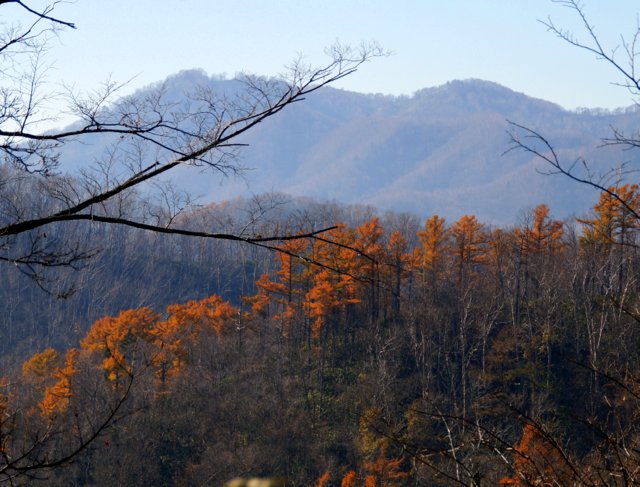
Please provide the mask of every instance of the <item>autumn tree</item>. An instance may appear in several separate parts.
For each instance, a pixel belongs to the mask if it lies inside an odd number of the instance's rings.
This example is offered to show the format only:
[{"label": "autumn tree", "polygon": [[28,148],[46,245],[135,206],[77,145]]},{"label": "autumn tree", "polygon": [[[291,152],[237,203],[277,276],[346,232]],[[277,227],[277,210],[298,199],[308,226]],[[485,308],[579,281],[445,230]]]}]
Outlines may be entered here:
[{"label": "autumn tree", "polygon": [[528,423],[524,427],[520,443],[514,447],[514,457],[513,468],[515,472],[513,477],[505,477],[500,481],[500,485],[528,486],[533,485],[572,485],[578,480],[570,462],[557,444],[536,425]]},{"label": "autumn tree", "polygon": [[[522,150],[536,156],[547,164],[549,175],[561,175],[577,183],[588,186],[608,195],[609,199],[624,207],[630,217],[636,220],[640,219],[640,214],[636,211],[634,196],[635,190],[623,181],[634,175],[634,170],[625,162],[601,171],[582,158],[567,160],[555,150],[552,141],[542,133],[521,123],[512,121],[510,134],[511,150]],[[567,30],[556,24],[551,18],[542,22],[552,34],[570,45],[595,56],[609,67],[618,80],[616,84],[626,89],[633,98],[640,96],[640,77],[637,65],[640,49],[636,41],[640,35],[640,27],[636,26],[635,30],[629,35],[620,34],[620,45],[608,46],[601,39],[589,19],[584,4],[575,0],[563,0],[557,2],[573,11],[582,29],[579,34]],[[626,150],[636,150],[640,145],[638,134],[630,133],[612,126],[610,135],[602,138],[604,147],[616,147]],[[593,226],[591,231],[604,232],[605,237],[607,231],[606,226],[598,230]]]},{"label": "autumn tree", "polygon": [[329,482],[331,477],[330,472],[326,471],[327,472],[324,472],[322,476],[319,478],[314,487],[327,487],[328,483]]},{"label": "autumn tree", "polygon": [[98,353],[104,357],[101,366],[109,380],[117,385],[122,374],[129,375],[133,372],[134,362],[140,362],[143,354],[139,347],[141,343],[148,341],[147,337],[160,316],[148,308],[122,311],[117,317],[105,317],[95,322],[81,343],[82,348],[92,352]]},{"label": "autumn tree", "polygon": [[357,472],[353,470],[349,470],[343,477],[341,481],[340,487],[356,487],[357,476]]},{"label": "autumn tree", "polygon": [[381,288],[380,284],[381,274],[380,264],[384,253],[384,244],[383,242],[384,230],[381,225],[378,217],[374,217],[360,224],[355,230],[354,247],[361,251],[352,256],[352,267],[357,275],[363,280],[368,283],[368,289],[363,295],[363,299],[366,299],[369,310],[372,323],[376,320],[379,315],[380,308]]},{"label": "autumn tree", "polygon": [[[544,291],[553,285],[553,280],[558,278],[561,268],[566,261],[559,259],[565,247],[563,239],[565,231],[565,224],[561,221],[550,218],[550,208],[545,204],[540,204],[522,217],[524,222],[513,230],[513,237],[517,261],[515,291],[514,315],[519,322],[523,313],[528,313],[530,304],[535,303],[540,297],[545,295]],[[536,321],[534,317],[528,315],[528,321]],[[546,303],[549,309],[553,308],[550,303]]]},{"label": "autumn tree", "polygon": [[421,246],[414,248],[414,266],[430,277],[428,281],[432,286],[444,270],[446,251],[448,246],[449,231],[446,226],[445,219],[437,215],[433,215],[425,221],[424,229],[417,232]]},{"label": "autumn tree", "polygon": [[2,413],[0,420],[0,482],[17,483],[26,478],[31,482],[41,479],[48,479],[51,473],[69,464],[80,455],[116,422],[124,417],[124,406],[131,392],[132,374],[128,375],[128,381],[121,379],[120,388],[116,391],[103,373],[97,373],[91,355],[80,349],[72,348],[66,352],[63,362],[51,349],[35,355],[24,364],[23,370],[28,380],[39,379],[31,384],[36,390],[24,389],[13,386],[11,394],[6,394],[8,383],[0,380],[0,409]]},{"label": "autumn tree", "polygon": [[[425,300],[415,294],[418,282],[400,275],[400,320],[388,310],[387,289],[396,279],[394,264],[424,244],[366,216],[352,226],[341,225],[301,247],[301,240],[286,246],[302,255],[270,254],[272,267],[264,279],[266,308],[253,312],[248,304],[263,305],[251,298],[238,308],[216,295],[167,306],[162,313],[139,308],[97,320],[76,351],[43,349],[0,381],[0,445],[11,462],[5,473],[49,465],[41,483],[60,485],[101,483],[134,485],[144,482],[193,485],[222,484],[234,477],[288,477],[294,485],[412,485],[530,485],[549,483],[594,485],[636,482],[639,439],[637,313],[630,300],[624,314],[601,297],[581,290],[589,278],[591,255],[583,251],[574,234],[564,234],[560,250],[531,243],[526,256],[540,261],[539,275],[549,274],[519,322],[513,313],[520,248],[515,232],[544,228],[554,221],[545,210],[538,226],[533,218],[518,228],[492,229],[481,248],[483,257],[460,284],[451,236],[440,279],[441,299]],[[376,266],[365,267],[355,245],[357,239],[379,253],[380,314],[371,326],[368,282],[363,280]],[[35,431],[48,441],[36,444],[52,461],[65,460],[54,452],[74,453],[65,447],[97,434],[66,469],[57,469],[40,454],[16,461],[33,443],[25,440]],[[97,431],[86,424],[78,430],[76,415],[99,426],[125,393],[129,396],[116,413],[117,423]],[[290,297],[295,306],[288,335],[282,336],[278,314],[285,310]],[[568,259],[568,269],[551,264]],[[310,261],[319,256],[325,268]],[[317,336],[312,328],[319,316]]]},{"label": "autumn tree", "polygon": [[611,186],[601,193],[598,202],[593,206],[593,218],[579,218],[578,222],[582,224],[583,233],[580,240],[586,252],[595,252],[594,258],[600,265],[604,265],[609,275],[617,280],[617,292],[621,295],[625,282],[625,277],[633,272],[632,262],[628,260],[629,254],[629,247],[635,246],[637,233],[640,226],[640,221],[634,213],[640,206],[640,195],[637,184],[625,184],[618,186]]},{"label": "autumn tree", "polygon": [[52,377],[59,364],[60,357],[57,351],[52,348],[48,348],[43,351],[32,356],[30,359],[23,363],[22,369],[23,375],[27,380],[31,380],[46,381]]},{"label": "autumn tree", "polygon": [[[583,241],[587,243],[614,244],[625,245],[629,239],[629,235],[637,228],[638,223],[632,212],[640,206],[640,197],[637,184],[625,184],[618,187],[614,186],[609,187],[607,191],[601,192],[599,200],[593,209],[594,218],[579,218],[578,220],[583,226]],[[614,197],[613,194],[619,195],[620,199]],[[625,201],[626,205],[619,200]]]},{"label": "autumn tree", "polygon": [[[628,161],[633,159],[628,154],[640,148],[640,140],[637,132],[611,127],[609,134],[602,137],[598,148],[621,149],[614,157],[608,156],[606,160],[612,160],[612,165],[603,167],[581,157],[571,158],[555,149],[552,139],[539,130],[526,126],[526,122],[512,122],[511,139],[512,149],[522,150],[535,156],[546,165],[548,175],[560,175],[573,182],[592,188],[601,194],[595,217],[583,219],[583,249],[592,256],[586,267],[580,291],[586,295],[578,298],[582,305],[591,367],[599,371],[601,362],[598,357],[601,353],[605,327],[616,328],[616,334],[629,333],[629,328],[621,314],[629,312],[635,305],[625,301],[630,295],[637,270],[625,256],[629,249],[627,243],[633,243],[633,230],[640,218],[637,208],[635,169]],[[626,89],[634,100],[640,95],[640,79],[638,67],[640,26],[636,26],[629,35],[621,34],[618,45],[608,45],[589,18],[584,4],[575,0],[564,0],[559,3],[572,11],[580,26],[580,32],[572,32],[558,25],[551,18],[543,23],[550,32],[566,43],[597,58],[616,75],[616,84]]]},{"label": "autumn tree", "polygon": [[41,404],[43,414],[50,416],[57,412],[66,410],[70,401],[72,394],[71,380],[77,372],[76,362],[79,353],[77,349],[70,349],[66,354],[64,367],[60,368],[54,373],[54,377],[58,380],[51,386],[46,389],[44,398]]},{"label": "autumn tree", "polygon": [[240,311],[215,295],[201,300],[168,306],[165,317],[146,308],[127,310],[114,317],[104,317],[96,321],[81,342],[80,348],[70,348],[63,357],[54,349],[46,349],[25,361],[21,369],[24,379],[9,397],[1,395],[4,414],[0,426],[1,441],[0,481],[16,476],[31,475],[36,471],[47,471],[46,479],[55,478],[57,468],[65,466],[78,455],[88,456],[87,450],[100,437],[109,445],[109,431],[115,421],[123,423],[136,411],[151,409],[161,411],[188,369],[211,357],[215,340],[234,339]]},{"label": "autumn tree", "polygon": [[[268,246],[288,235],[257,235],[217,232],[213,229],[189,229],[175,225],[175,217],[189,207],[189,199],[177,194],[177,201],[166,187],[163,194],[166,202],[161,212],[149,211],[135,201],[134,191],[171,173],[178,167],[201,167],[227,174],[241,170],[233,158],[239,146],[238,137],[312,92],[353,73],[363,63],[382,52],[377,46],[366,46],[356,50],[335,45],[328,50],[330,62],[317,70],[294,62],[286,79],[274,80],[251,76],[238,77],[236,95],[216,92],[200,86],[181,103],[168,99],[162,87],[149,94],[132,96],[115,101],[120,85],[109,82],[93,94],[69,93],[67,111],[79,118],[73,128],[40,133],[37,125],[52,114],[40,111],[41,101],[48,95],[40,73],[52,32],[75,27],[73,23],[56,17],[54,3],[39,10],[29,7],[25,2],[3,1],[0,6],[10,16],[18,10],[31,17],[25,25],[7,26],[0,42],[1,69],[7,81],[0,113],[0,149],[6,161],[2,168],[0,237],[2,241],[1,261],[13,264],[43,288],[47,288],[46,270],[56,267],[78,267],[95,253],[95,249],[85,248],[81,243],[54,239],[56,226],[84,222],[127,226],[152,232],[237,241]],[[110,144],[106,159],[74,176],[60,175],[59,157],[72,142],[81,142],[98,134]]]},{"label": "autumn tree", "polygon": [[169,305],[166,311],[167,316],[165,320],[155,322],[149,332],[149,340],[155,347],[156,351],[152,361],[158,369],[157,373],[161,380],[179,373],[190,363],[198,360],[193,356],[196,343],[208,336],[218,337],[237,334],[240,324],[240,310],[216,295],[198,300],[191,300],[184,304]]},{"label": "autumn tree", "polygon": [[563,222],[556,220],[552,220],[549,215],[550,211],[549,207],[545,204],[541,204],[534,208],[531,214],[531,221],[526,223],[523,227],[516,228],[515,232],[521,246],[521,252],[526,255],[533,254],[552,254],[557,253],[562,250],[563,244],[561,239],[564,233],[564,226]]},{"label": "autumn tree", "polygon": [[[399,318],[401,309],[403,284],[410,274],[412,263],[412,256],[409,251],[408,240],[406,236],[399,230],[395,230],[388,236],[383,264],[382,279],[384,287],[385,305],[385,315]],[[391,306],[387,304],[390,298]]]},{"label": "autumn tree", "polygon": [[307,252],[308,242],[302,239],[286,241],[278,246],[277,266],[273,278],[268,274],[264,274],[256,281],[257,293],[251,297],[245,297],[244,301],[249,304],[254,315],[260,315],[271,318],[278,323],[280,333],[284,336],[288,336],[293,328],[295,318],[299,317],[303,302],[303,297],[306,290],[305,281],[308,276],[308,267]]},{"label": "autumn tree", "polygon": [[[601,194],[599,201],[594,209],[594,217],[581,219],[583,234],[581,239],[584,251],[592,255],[579,290],[589,297],[580,296],[579,301],[583,303],[591,368],[599,369],[597,357],[602,346],[603,330],[612,325],[610,316],[614,316],[617,333],[622,333],[620,316],[634,307],[620,296],[630,296],[630,285],[637,270],[626,257],[629,244],[634,244],[636,227],[640,218],[637,208],[637,186],[633,181],[635,177],[635,168],[624,162],[630,159],[628,155],[615,158],[612,166],[601,168],[582,158],[567,158],[565,154],[555,150],[553,140],[540,131],[527,126],[525,122],[511,122],[511,149],[521,150],[533,155],[545,163],[548,175],[560,175],[573,182],[593,188]],[[630,35],[620,35],[620,45],[607,46],[590,20],[584,5],[576,0],[563,0],[558,3],[573,11],[582,31],[575,33],[563,28],[550,19],[543,22],[550,32],[566,43],[592,55],[609,67],[617,78],[616,84],[626,89],[632,98],[640,96],[640,79],[637,61],[640,53],[637,40],[640,35],[640,27],[636,26]],[[640,140],[637,133],[631,133],[616,127],[611,127],[610,135],[602,137],[600,147],[617,148],[623,151],[636,151],[640,145]]]},{"label": "autumn tree", "polygon": [[453,239],[452,250],[456,265],[459,281],[473,274],[486,259],[487,239],[486,233],[483,225],[472,215],[463,215],[459,220],[455,222],[451,229],[452,239]]},{"label": "autumn tree", "polygon": [[308,314],[310,322],[310,336],[318,341],[330,331],[339,332],[338,327],[344,323],[340,321],[353,306],[361,302],[363,298],[362,286],[372,283],[370,275],[372,268],[362,269],[362,260],[375,261],[375,258],[367,253],[371,248],[365,250],[357,247],[356,235],[357,231],[343,224],[339,224],[325,235],[314,239],[308,253],[315,261],[323,262],[322,266],[309,266],[307,273],[307,287],[305,295],[305,310]]},{"label": "autumn tree", "polygon": [[404,485],[405,480],[410,477],[410,473],[403,467],[403,458],[389,458],[386,445],[383,445],[380,449],[377,457],[373,460],[365,463],[364,468],[367,473],[365,484],[366,486],[377,487],[387,486],[390,487]]},{"label": "autumn tree", "polygon": [[[110,228],[125,227],[153,233],[245,243],[276,251],[280,242],[308,238],[321,232],[321,228],[308,228],[301,232],[260,235],[243,231],[229,232],[208,226],[189,228],[179,216],[191,209],[190,198],[159,181],[184,166],[196,171],[205,168],[225,175],[240,172],[236,159],[240,136],[307,95],[356,71],[361,64],[383,52],[375,45],[353,49],[337,45],[327,50],[329,62],[321,68],[311,68],[300,62],[293,63],[284,79],[276,80],[252,76],[238,76],[233,93],[216,92],[207,87],[197,87],[180,102],[169,98],[164,87],[116,100],[122,85],[109,81],[93,93],[68,93],[64,112],[74,114],[77,123],[66,129],[43,131],[41,123],[56,115],[42,109],[42,102],[51,95],[42,74],[47,62],[47,49],[59,31],[76,28],[72,22],[56,16],[56,2],[35,7],[26,1],[0,1],[4,19],[18,14],[27,19],[24,24],[4,22],[0,39],[0,70],[4,78],[0,106],[0,152],[4,160],[0,166],[0,261],[9,269],[17,269],[45,291],[66,298],[74,291],[74,285],[64,288],[52,284],[58,276],[57,269],[79,269],[98,252],[77,234],[71,238],[60,229],[97,225]],[[29,474],[36,470],[52,469],[69,462],[89,445],[113,420],[127,396],[138,367],[153,364],[153,349],[166,370],[178,367],[180,359],[170,358],[166,350],[158,351],[171,334],[170,323],[164,331],[155,327],[159,318],[149,309],[140,309],[95,323],[82,344],[82,350],[68,353],[63,366],[54,365],[53,354],[43,355],[26,367],[26,374],[33,378],[42,373],[48,383],[42,409],[50,416],[63,412],[73,400],[73,380],[78,377],[76,359],[99,356],[105,379],[118,393],[113,401],[103,402],[108,412],[99,418],[81,415],[88,422],[76,431],[79,443],[55,456],[40,455],[58,442],[50,442],[52,436],[33,431],[34,443],[12,452],[1,446],[4,459],[0,464],[0,477]],[[64,174],[60,159],[73,143],[82,143],[94,137],[102,137],[108,148],[95,164],[87,163],[77,175]],[[204,302],[203,309],[173,310],[173,317],[188,315],[193,327],[203,314],[215,334],[224,333],[230,318],[210,316],[224,308],[216,305],[214,313]],[[152,204],[151,182],[159,188],[159,202]],[[180,355],[175,341],[167,344],[173,355]],[[113,245],[117,238],[102,241],[102,245]]]},{"label": "autumn tree", "polygon": [[589,363],[595,370],[600,368],[600,350],[602,346],[602,333],[605,326],[612,327],[622,332],[623,322],[620,312],[634,316],[633,310],[637,305],[635,294],[638,269],[636,241],[639,221],[633,212],[640,205],[640,197],[637,184],[625,184],[611,187],[601,193],[598,201],[593,207],[591,217],[579,218],[578,222],[582,225],[582,234],[580,238],[580,250],[584,255],[584,268],[585,278],[580,291],[590,298],[584,312],[584,321],[589,347]]}]

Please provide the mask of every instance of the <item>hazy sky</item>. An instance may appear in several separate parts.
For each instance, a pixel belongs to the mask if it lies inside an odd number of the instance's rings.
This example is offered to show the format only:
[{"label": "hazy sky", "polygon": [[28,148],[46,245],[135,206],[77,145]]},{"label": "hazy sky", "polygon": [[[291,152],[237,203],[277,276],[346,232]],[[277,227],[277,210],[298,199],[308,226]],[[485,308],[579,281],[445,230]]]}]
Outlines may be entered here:
[{"label": "hazy sky", "polygon": [[[58,15],[77,24],[78,30],[64,32],[49,54],[57,62],[49,77],[83,89],[90,89],[109,76],[120,82],[135,77],[129,86],[130,91],[184,69],[201,68],[210,74],[225,73],[230,76],[240,71],[268,75],[279,74],[288,62],[301,53],[312,65],[324,62],[323,49],[337,40],[344,44],[358,44],[362,41],[376,41],[393,54],[389,58],[376,59],[336,86],[354,91],[393,94],[410,94],[419,89],[439,85],[453,79],[479,78],[497,82],[517,91],[555,102],[567,108],[628,106],[633,101],[628,92],[610,83],[619,80],[616,73],[593,55],[570,46],[549,33],[537,19],[551,19],[581,37],[585,35],[574,12],[550,0],[314,0],[79,0],[58,8]],[[604,42],[612,47],[620,42],[620,33],[630,37],[637,26],[638,0],[584,0],[584,10]]]}]

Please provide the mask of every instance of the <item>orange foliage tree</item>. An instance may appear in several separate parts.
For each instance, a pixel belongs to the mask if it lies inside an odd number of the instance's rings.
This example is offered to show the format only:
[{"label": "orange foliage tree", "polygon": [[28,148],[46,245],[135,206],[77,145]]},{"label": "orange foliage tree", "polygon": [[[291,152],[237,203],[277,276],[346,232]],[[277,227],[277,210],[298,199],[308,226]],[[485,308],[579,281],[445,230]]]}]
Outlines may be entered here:
[{"label": "orange foliage tree", "polygon": [[356,471],[353,470],[349,470],[343,477],[341,481],[341,487],[356,487],[357,475]]},{"label": "orange foliage tree", "polygon": [[148,330],[147,338],[155,347],[153,362],[157,369],[157,374],[162,383],[168,376],[173,376],[180,372],[186,363],[190,345],[196,342],[203,333],[211,332],[216,336],[220,336],[229,332],[236,325],[240,315],[240,310],[224,300],[218,294],[199,300],[192,300],[186,303],[167,306],[167,318],[162,321],[156,321]]},{"label": "orange foliage tree", "polygon": [[52,385],[46,388],[43,400],[40,405],[42,414],[51,419],[58,413],[65,411],[73,394],[71,381],[77,370],[77,363],[79,352],[77,349],[72,348],[67,353],[65,357],[65,364],[63,368],[59,369],[53,374],[57,381]]},{"label": "orange foliage tree", "polygon": [[52,377],[59,368],[60,357],[57,351],[51,348],[47,348],[42,352],[33,355],[30,359],[23,363],[22,369],[24,377],[28,379],[35,379],[46,380]]},{"label": "orange foliage tree", "polygon": [[383,259],[385,250],[383,241],[384,231],[378,218],[376,217],[366,221],[356,228],[354,246],[358,251],[352,258],[353,269],[360,271],[356,274],[361,277],[362,281],[368,282],[367,286],[368,290],[366,294],[367,304],[370,311],[371,320],[374,321],[378,316],[380,304],[380,264]]},{"label": "orange foliage tree", "polygon": [[[373,217],[355,228],[349,228],[341,224],[311,241],[310,246],[305,240],[286,242],[283,247],[287,252],[278,257],[278,267],[273,276],[263,274],[256,282],[258,292],[254,296],[243,299],[250,305],[253,316],[271,317],[273,321],[280,324],[284,335],[288,334],[292,323],[308,321],[310,337],[319,340],[328,322],[337,323],[351,306],[364,302],[372,316],[376,316],[380,308],[388,304],[381,297],[382,289],[390,295],[399,296],[401,281],[407,274],[409,259],[406,238],[399,232],[393,232],[386,241],[379,218]],[[399,302],[395,299],[396,308]]]},{"label": "orange foliage tree", "polygon": [[139,340],[149,341],[150,332],[159,319],[159,315],[148,308],[142,308],[123,311],[116,317],[104,317],[95,322],[81,343],[82,348],[90,352],[99,353],[104,357],[101,367],[107,374],[108,379],[117,383],[120,374],[123,370],[130,375],[132,365],[129,361],[128,355],[135,350]]},{"label": "orange foliage tree", "polygon": [[453,242],[453,247],[452,249],[455,261],[457,265],[460,280],[464,277],[474,272],[479,264],[485,263],[487,256],[487,251],[488,237],[483,225],[477,221],[476,217],[472,215],[464,215],[454,224],[451,230]]},{"label": "orange foliage tree", "polygon": [[367,258],[357,256],[353,249],[355,244],[355,232],[340,224],[324,238],[315,240],[311,250],[313,259],[327,264],[325,268],[314,267],[309,269],[309,288],[305,296],[305,306],[311,321],[310,326],[312,338],[319,339],[323,330],[329,321],[338,319],[340,314],[345,313],[348,307],[361,302],[361,294],[358,279],[360,269],[358,265],[361,258]]},{"label": "orange foliage tree", "polygon": [[331,476],[329,471],[325,471],[318,480],[315,485],[315,487],[326,487],[329,481]]},{"label": "orange foliage tree", "polygon": [[437,215],[433,215],[425,221],[424,229],[417,232],[418,237],[421,245],[414,249],[413,258],[414,267],[419,270],[430,276],[432,282],[439,278],[444,270],[445,258],[449,243],[450,233],[445,224],[445,219]]},{"label": "orange foliage tree", "polygon": [[370,462],[365,462],[364,467],[368,474],[365,480],[365,485],[369,485],[379,487],[391,487],[400,485],[410,476],[410,472],[403,470],[403,458],[392,459],[387,457],[387,446],[384,442],[379,450],[378,458]]},{"label": "orange foliage tree", "polygon": [[311,325],[310,323],[312,337],[317,340],[320,339],[322,330],[332,312],[342,304],[336,282],[330,271],[323,270],[315,274],[313,287],[307,292],[307,303]]},{"label": "orange foliage tree", "polygon": [[500,485],[524,486],[539,485],[575,485],[575,478],[574,473],[558,446],[554,443],[536,426],[532,424],[525,424],[520,443],[514,447],[515,453],[513,465],[514,477],[505,477],[500,481]]},{"label": "orange foliage tree", "polygon": [[283,251],[277,254],[278,267],[273,280],[268,274],[263,274],[255,283],[258,290],[254,296],[242,298],[251,306],[251,311],[254,316],[270,317],[279,324],[281,333],[287,337],[295,317],[301,312],[305,290],[304,282],[308,277],[308,265],[303,258],[309,247],[308,241],[304,239],[284,241],[278,248]]},{"label": "orange foliage tree", "polygon": [[550,210],[546,204],[541,204],[534,209],[532,215],[532,222],[522,228],[515,229],[515,232],[522,246],[521,252],[526,255],[533,254],[543,254],[541,253],[554,254],[559,253],[563,248],[562,238],[564,234],[564,226],[563,222],[556,220],[552,220],[549,216]]},{"label": "orange foliage tree", "polygon": [[[390,296],[393,304],[392,309],[394,316],[398,314],[400,310],[402,283],[410,274],[412,257],[408,250],[408,244],[407,239],[401,232],[396,230],[389,235],[384,255],[381,280],[384,285],[385,296]],[[385,310],[388,309],[388,300],[385,300]]]},{"label": "orange foliage tree", "polygon": [[227,302],[217,295],[213,295],[198,301],[194,300],[190,301],[185,304],[178,304],[167,307],[167,313],[169,316],[166,321],[171,329],[180,331],[193,339],[205,331],[210,330],[219,336],[229,331],[239,314],[239,310]]},{"label": "orange foliage tree", "polygon": [[640,222],[633,212],[640,210],[640,195],[637,184],[626,184],[621,186],[612,186],[608,188],[608,192],[602,192],[598,202],[593,209],[595,214],[593,218],[577,219],[582,225],[583,234],[581,242],[598,244],[601,248],[605,248],[612,244],[626,244],[631,233],[637,230]]}]

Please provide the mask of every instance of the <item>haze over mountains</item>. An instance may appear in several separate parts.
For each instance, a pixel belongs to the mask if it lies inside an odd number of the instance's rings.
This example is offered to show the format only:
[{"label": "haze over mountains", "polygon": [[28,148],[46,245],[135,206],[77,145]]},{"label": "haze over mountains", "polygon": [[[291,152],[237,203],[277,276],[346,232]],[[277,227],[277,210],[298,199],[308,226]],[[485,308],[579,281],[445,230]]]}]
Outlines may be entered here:
[{"label": "haze over mountains", "polygon": [[[422,217],[436,213],[453,220],[464,214],[474,214],[484,221],[502,224],[515,223],[523,212],[543,202],[548,204],[557,218],[586,213],[597,199],[595,192],[560,176],[544,176],[539,173],[548,169],[543,161],[523,151],[509,151],[509,120],[534,129],[545,136],[564,160],[570,162],[582,157],[594,168],[606,169],[627,162],[632,167],[640,161],[636,153],[611,147],[599,148],[602,138],[611,134],[610,126],[632,133],[640,126],[640,112],[631,108],[617,111],[587,110],[578,113],[566,110],[555,104],[526,96],[494,83],[480,80],[451,81],[440,87],[423,89],[410,96],[369,95],[327,88],[290,107],[248,133],[242,141],[250,145],[241,152],[240,164],[248,169],[243,179],[223,178],[213,172],[199,173],[191,168],[180,169],[173,177],[177,184],[206,201],[216,201],[272,191],[345,203],[371,204],[382,210],[407,211]],[[209,77],[199,70],[179,72],[164,82],[169,95],[175,97],[203,83],[221,90],[233,89],[235,81]],[[77,146],[64,156],[65,167],[80,167],[84,162],[97,158],[103,148],[98,140],[95,145]]]}]

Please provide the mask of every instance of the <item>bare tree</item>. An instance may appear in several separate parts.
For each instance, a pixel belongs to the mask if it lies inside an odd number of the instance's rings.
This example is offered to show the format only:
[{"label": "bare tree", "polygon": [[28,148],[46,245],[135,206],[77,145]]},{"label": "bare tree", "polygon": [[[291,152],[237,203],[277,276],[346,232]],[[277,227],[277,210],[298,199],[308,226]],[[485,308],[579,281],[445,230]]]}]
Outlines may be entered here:
[{"label": "bare tree", "polygon": [[[268,235],[251,233],[252,224],[231,233],[209,227],[195,228],[193,221],[180,217],[190,209],[191,200],[160,179],[180,167],[188,167],[197,173],[204,168],[225,175],[241,171],[236,155],[243,144],[240,137],[264,121],[313,92],[355,72],[361,64],[384,53],[375,45],[363,45],[357,49],[336,45],[326,51],[330,59],[324,67],[310,67],[300,60],[291,64],[281,80],[242,75],[233,80],[231,89],[223,93],[202,86],[176,100],[165,86],[118,99],[122,85],[109,81],[91,94],[80,94],[70,90],[65,96],[46,90],[47,47],[60,30],[75,28],[74,24],[55,15],[57,0],[43,8],[31,7],[26,0],[0,0],[0,11],[5,19],[18,12],[28,23],[3,23],[0,35],[0,263],[13,265],[48,292],[47,270],[79,267],[96,252],[81,240],[70,240],[61,227],[93,223],[131,227],[151,232],[236,241],[288,253],[277,244],[285,240],[315,237],[327,228],[290,228]],[[53,422],[35,430],[21,423],[21,410],[6,410],[0,394],[0,481],[14,482],[15,477],[28,477],[69,463],[88,447],[122,415],[134,380],[133,374],[126,386],[95,412],[90,406],[76,410],[73,443],[57,448],[61,431]],[[78,175],[64,175],[59,158],[73,144],[80,144],[98,136],[109,143],[104,157],[96,161],[86,161]],[[66,109],[78,118],[67,130],[42,131],[43,122],[51,122],[51,111],[45,102],[53,97],[67,102]],[[160,187],[160,202],[150,203],[143,195],[151,186]],[[16,438],[16,430],[24,437],[23,443],[7,444],[7,438]]]},{"label": "bare tree", "polygon": [[[49,115],[42,104],[49,93],[43,90],[46,46],[59,29],[75,28],[74,24],[55,17],[56,1],[40,11],[19,0],[0,0],[0,8],[14,7],[29,15],[32,21],[26,25],[9,25],[0,35],[0,70],[4,80],[0,89],[0,151],[5,162],[0,168],[0,260],[15,265],[42,287],[45,283],[44,269],[63,266],[78,267],[95,252],[78,243],[51,238],[55,225],[81,221],[133,227],[148,231],[208,238],[233,240],[274,249],[277,242],[288,239],[313,237],[326,229],[298,229],[295,234],[267,235],[216,232],[209,229],[196,230],[176,227],[174,216],[189,207],[189,198],[167,198],[171,191],[163,190],[166,213],[162,219],[147,206],[138,203],[141,190],[181,166],[208,168],[223,174],[237,173],[240,169],[235,156],[242,143],[241,136],[262,122],[311,93],[356,71],[361,64],[383,52],[377,45],[363,45],[357,49],[338,45],[328,49],[329,61],[324,67],[314,68],[296,60],[281,80],[244,75],[235,79],[233,89],[223,94],[202,86],[178,100],[173,99],[163,85],[147,93],[116,100],[121,85],[109,81],[91,94],[66,93],[68,109],[79,121],[65,130],[44,132],[38,129]],[[87,163],[77,176],[60,175],[60,156],[70,143],[79,143],[97,135],[110,142],[107,156],[93,165]]]},{"label": "bare tree", "polygon": [[[528,152],[540,158],[548,164],[548,169],[545,173],[551,175],[560,174],[578,183],[590,186],[597,190],[608,194],[622,205],[635,218],[640,220],[639,208],[634,208],[615,188],[636,171],[623,162],[604,171],[597,171],[581,158],[569,161],[564,160],[554,148],[552,141],[540,132],[518,122],[510,122],[512,128],[510,132],[511,148]],[[621,35],[620,44],[610,47],[604,45],[587,17],[583,4],[576,0],[553,0],[558,4],[574,11],[583,26],[583,39],[573,33],[556,25],[550,18],[541,22],[550,32],[569,44],[594,55],[613,69],[619,80],[614,84],[626,89],[635,101],[640,95],[640,75],[637,64],[640,54],[640,20],[629,38]],[[612,135],[602,138],[602,146],[616,146],[626,150],[637,149],[640,145],[640,129],[630,134],[612,126]]]},{"label": "bare tree", "polygon": [[[125,410],[125,405],[129,400],[136,375],[129,373],[123,387],[109,397],[102,391],[93,391],[94,404],[91,408],[88,404],[75,405],[64,415],[44,420],[25,408],[5,408],[0,419],[0,436],[3,442],[0,452],[0,484],[7,482],[14,486],[16,481],[20,486],[25,479],[47,479],[47,472],[66,466],[87,449],[102,435],[130,412]],[[95,383],[94,390],[103,384]]]},{"label": "bare tree", "polygon": [[[546,163],[547,170],[542,173],[549,175],[561,175],[577,183],[593,188],[601,193],[601,201],[606,200],[615,208],[622,226],[622,238],[606,238],[606,245],[617,247],[618,265],[608,265],[609,255],[593,274],[596,282],[602,281],[593,298],[587,299],[584,320],[587,325],[587,338],[589,342],[589,364],[575,362],[576,366],[590,372],[592,384],[604,384],[592,392],[595,401],[601,400],[609,409],[607,421],[592,418],[588,413],[574,413],[571,419],[579,427],[585,427],[593,437],[594,448],[587,458],[578,461],[563,455],[564,461],[576,477],[574,482],[583,485],[629,485],[637,483],[638,464],[637,449],[627,447],[637,436],[636,428],[638,379],[625,368],[610,370],[597,358],[605,324],[610,327],[616,318],[602,316],[594,306],[610,307],[615,311],[614,316],[626,316],[637,322],[638,318],[634,310],[638,303],[628,290],[635,286],[635,275],[622,279],[624,247],[635,246],[634,237],[627,237],[626,233],[637,233],[640,226],[640,211],[636,194],[637,174],[638,169],[625,162],[599,171],[588,161],[581,158],[567,160],[556,150],[550,137],[521,123],[511,122],[511,150],[523,150],[539,158]],[[612,69],[618,79],[613,84],[627,90],[634,103],[634,113],[639,113],[640,81],[638,62],[640,55],[640,20],[629,37],[621,35],[619,45],[606,46],[589,20],[582,2],[575,0],[553,0],[558,4],[573,11],[583,27],[581,36],[560,27],[552,20],[541,21],[551,33],[570,45],[593,55]],[[601,147],[617,147],[625,151],[637,150],[640,146],[640,129],[627,131],[611,126],[611,133],[601,139]],[[545,440],[558,452],[562,451],[551,435],[545,433]],[[528,458],[525,463],[530,467],[534,462]],[[609,396],[623,399],[610,401]],[[588,286],[585,278],[583,286]]]}]

